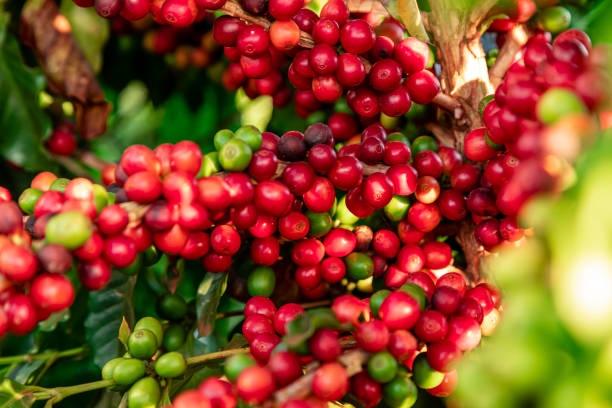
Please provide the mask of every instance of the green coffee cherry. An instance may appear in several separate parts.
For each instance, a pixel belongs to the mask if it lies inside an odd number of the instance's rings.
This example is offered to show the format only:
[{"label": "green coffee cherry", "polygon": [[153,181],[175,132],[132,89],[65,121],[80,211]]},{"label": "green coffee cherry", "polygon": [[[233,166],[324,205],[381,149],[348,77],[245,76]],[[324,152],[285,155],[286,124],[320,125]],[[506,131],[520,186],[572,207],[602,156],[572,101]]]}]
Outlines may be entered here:
[{"label": "green coffee cherry", "polygon": [[262,136],[260,131],[254,126],[250,125],[245,125],[236,130],[235,134],[235,138],[242,140],[250,147],[252,152],[259,150],[262,144]]},{"label": "green coffee cherry", "polygon": [[256,365],[255,359],[246,354],[236,354],[226,359],[224,367],[224,372],[225,374],[231,382],[235,382],[239,374],[247,368]]},{"label": "green coffee cherry", "polygon": [[29,214],[33,214],[35,205],[39,197],[44,193],[41,190],[33,188],[25,189],[18,199],[19,206],[24,213]]},{"label": "green coffee cherry", "polygon": [[211,176],[213,174],[222,171],[221,165],[219,161],[219,152],[212,152],[203,156],[201,168],[199,173],[198,178]]},{"label": "green coffee cherry", "polygon": [[93,197],[94,203],[98,212],[100,212],[103,208],[109,204],[109,195],[105,188],[98,184],[93,184],[93,192],[94,196]]},{"label": "green coffee cherry", "polygon": [[335,216],[335,220],[339,221],[340,224],[346,225],[350,225],[354,224],[359,221],[359,218],[353,214],[348,209],[346,205],[346,196],[343,196],[340,200],[338,204],[337,210]]},{"label": "green coffee cherry", "polygon": [[171,320],[177,321],[182,319],[187,312],[187,304],[181,296],[177,294],[165,294],[160,300],[157,305],[158,312],[160,316],[166,319]]},{"label": "green coffee cherry", "polygon": [[426,358],[425,353],[420,353],[416,358],[413,364],[413,378],[417,386],[424,389],[428,389],[436,387],[442,383],[445,374],[441,372],[434,370],[429,364]]},{"label": "green coffee cherry", "polygon": [[369,303],[371,311],[374,317],[379,318],[378,312],[380,307],[380,306],[384,300],[391,292],[390,290],[385,289],[381,289],[376,292],[370,297],[370,301]]},{"label": "green coffee cherry", "polygon": [[491,94],[484,97],[483,97],[479,103],[479,115],[482,116],[483,116],[484,112],[484,110],[488,104],[489,103],[495,99],[495,95]]},{"label": "green coffee cherry", "polygon": [[107,380],[109,380],[113,378],[113,372],[117,364],[127,359],[120,357],[116,358],[109,361],[103,366],[102,371],[102,379]]},{"label": "green coffee cherry", "polygon": [[250,296],[262,296],[269,297],[274,292],[275,284],[275,274],[272,268],[265,266],[261,266],[254,269],[249,275],[247,279],[247,289]]},{"label": "green coffee cherry", "polygon": [[57,214],[50,219],[45,228],[45,235],[47,242],[59,244],[71,250],[79,247],[85,243],[90,237],[93,231],[92,221],[85,215],[78,211],[68,211],[68,212]]},{"label": "green coffee cherry", "polygon": [[340,113],[344,113],[353,114],[353,112],[348,105],[348,104],[345,97],[340,97],[342,98],[337,99],[334,104],[334,112]]},{"label": "green coffee cherry", "polygon": [[423,151],[431,151],[438,152],[439,147],[435,139],[429,136],[418,136],[412,143],[412,155],[413,157],[417,154]]},{"label": "green coffee cherry", "polygon": [[57,178],[57,179],[53,181],[49,188],[50,191],[57,191],[63,193],[64,193],[66,186],[70,181],[69,179],[63,178]]},{"label": "green coffee cherry", "polygon": [[562,88],[549,88],[542,96],[538,102],[536,109],[538,118],[545,124],[551,124],[556,122],[560,119],[567,115],[578,113],[583,113],[587,111],[585,105],[575,93],[568,89]]},{"label": "green coffee cherry", "polygon": [[113,370],[112,375],[113,380],[119,385],[128,385],[132,384],[139,379],[144,376],[145,372],[145,365],[143,361],[136,359],[123,359],[123,361],[118,362]]},{"label": "green coffee cherry", "polygon": [[156,319],[152,317],[143,317],[136,323],[134,327],[134,331],[141,329],[146,329],[150,331],[155,335],[157,342],[157,347],[161,346],[163,338],[163,329],[161,323]]},{"label": "green coffee cherry", "polygon": [[309,126],[315,123],[322,122],[326,122],[327,116],[325,112],[323,111],[316,111],[312,113],[306,118],[306,126]]},{"label": "green coffee cherry", "polygon": [[404,143],[408,145],[410,145],[409,139],[402,133],[400,132],[394,132],[390,134],[389,134],[387,139],[388,143],[390,141],[399,141]]},{"label": "green coffee cherry", "polygon": [[175,351],[181,348],[185,341],[186,335],[184,328],[180,325],[170,325],[166,330],[164,334],[163,344],[164,348],[168,351]]},{"label": "green coffee cherry", "polygon": [[179,352],[173,351],[174,352],[169,352],[162,355],[158,358],[155,364],[155,370],[157,374],[161,377],[168,378],[172,378],[177,377],[183,374],[187,368],[187,364],[185,359],[183,355]]},{"label": "green coffee cherry", "polygon": [[406,215],[409,209],[410,205],[410,201],[407,197],[403,196],[395,195],[391,200],[384,208],[384,212],[387,217],[391,220],[397,222],[401,221]]},{"label": "green coffee cherry", "polygon": [[553,7],[544,8],[537,17],[537,24],[540,29],[551,32],[553,34],[559,33],[567,29],[570,25],[572,16],[569,10],[560,6],[555,6]]},{"label": "green coffee cherry", "polygon": [[147,329],[138,329],[131,333],[128,339],[128,349],[130,354],[137,359],[150,359],[154,355],[158,348],[157,339],[154,333]]},{"label": "green coffee cherry", "polygon": [[386,383],[391,381],[396,375],[398,368],[397,360],[387,351],[382,351],[374,354],[369,360],[367,366],[369,375],[376,381],[380,383]]},{"label": "green coffee cherry", "polygon": [[161,252],[157,250],[157,248],[153,245],[150,246],[150,247],[145,250],[142,254],[143,258],[142,260],[144,266],[151,266],[157,263],[161,257]]},{"label": "green coffee cherry", "polygon": [[345,262],[347,269],[347,275],[354,280],[358,280],[365,279],[373,275],[374,269],[374,265],[372,259],[369,255],[362,253],[357,252],[353,252],[345,258]]},{"label": "green coffee cherry", "polygon": [[424,290],[419,286],[411,283],[408,283],[401,286],[400,290],[405,292],[411,295],[419,304],[421,311],[424,311],[428,303],[428,299],[426,294]]},{"label": "green coffee cherry", "polygon": [[388,383],[384,385],[384,400],[391,408],[408,408],[413,406],[417,399],[418,395],[418,390],[415,384],[408,378],[402,375],[399,375]]},{"label": "green coffee cherry", "polygon": [[308,210],[305,215],[308,219],[309,223],[309,228],[308,237],[318,237],[322,236],[326,234],[331,230],[332,226],[332,219],[329,213],[315,213]]},{"label": "green coffee cherry", "polygon": [[218,152],[221,149],[224,144],[234,137],[234,135],[232,131],[228,129],[221,129],[214,134],[213,140],[215,148]]},{"label": "green coffee cherry", "polygon": [[161,390],[158,381],[151,377],[147,377],[139,380],[132,386],[128,392],[128,408],[156,408],[159,402],[161,395]]},{"label": "green coffee cherry", "polygon": [[233,138],[224,145],[219,152],[219,162],[224,169],[230,171],[241,171],[247,168],[251,160],[253,154],[252,150],[246,142],[237,138]]}]

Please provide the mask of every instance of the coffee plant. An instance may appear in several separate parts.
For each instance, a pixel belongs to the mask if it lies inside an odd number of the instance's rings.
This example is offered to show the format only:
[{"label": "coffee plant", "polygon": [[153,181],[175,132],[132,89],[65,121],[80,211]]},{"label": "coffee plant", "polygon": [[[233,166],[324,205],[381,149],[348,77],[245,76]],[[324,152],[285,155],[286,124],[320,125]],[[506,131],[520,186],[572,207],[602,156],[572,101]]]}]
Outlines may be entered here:
[{"label": "coffee plant", "polygon": [[612,6],[608,0],[425,0],[25,0],[0,3],[0,174],[0,403],[2,407],[232,408],[249,406],[290,408],[347,407],[612,407],[612,220],[609,209],[612,108],[609,50]]}]

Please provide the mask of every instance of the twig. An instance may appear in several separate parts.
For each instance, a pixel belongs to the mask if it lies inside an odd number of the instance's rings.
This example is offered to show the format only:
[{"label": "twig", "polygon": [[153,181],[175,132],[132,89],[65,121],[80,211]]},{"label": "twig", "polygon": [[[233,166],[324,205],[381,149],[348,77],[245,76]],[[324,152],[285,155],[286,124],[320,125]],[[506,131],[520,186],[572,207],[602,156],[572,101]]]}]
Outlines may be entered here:
[{"label": "twig", "polygon": [[482,248],[476,240],[474,233],[475,225],[471,220],[464,220],[461,224],[456,239],[463,251],[466,259],[467,265],[465,273],[470,282],[479,282],[481,279],[480,267],[481,259],[484,254],[484,252]]},{"label": "twig", "polygon": [[99,171],[102,171],[107,165],[111,164],[101,159],[92,152],[90,151],[78,151],[77,154],[81,162],[86,165],[90,167]]},{"label": "twig", "polygon": [[515,25],[507,34],[506,40],[493,66],[489,70],[489,77],[492,84],[496,88],[500,85],[508,69],[513,62],[516,55],[527,42],[530,36],[529,30],[524,24]]},{"label": "twig", "polygon": [[463,117],[464,113],[464,110],[460,102],[454,97],[443,92],[440,92],[434,97],[433,102],[453,114],[453,118],[457,120]]},{"label": "twig", "polygon": [[242,348],[238,348],[226,350],[190,357],[186,359],[188,365],[196,365],[204,363],[213,360],[225,358],[238,354],[248,354],[251,350],[247,347]]},{"label": "twig", "polygon": [[81,177],[90,178],[91,174],[87,171],[88,170],[84,167],[74,159],[70,157],[66,156],[52,155],[55,161],[68,170],[76,176]]},{"label": "twig", "polygon": [[43,353],[35,354],[25,354],[12,356],[0,357],[0,365],[12,364],[13,363],[31,362],[37,360],[47,360],[52,358],[59,359],[57,358],[71,357],[79,355],[87,351],[85,347],[76,348],[60,351],[47,351]]},{"label": "twig", "polygon": [[455,139],[453,135],[449,131],[438,124],[433,122],[430,122],[425,125],[426,129],[433,133],[436,138],[444,145],[450,147],[455,147]]},{"label": "twig", "polygon": [[[314,369],[291,384],[274,393],[274,403],[279,406],[288,400],[293,399],[298,399],[307,397],[310,393],[312,388],[312,383],[315,371]],[[349,377],[354,375],[362,371],[362,367],[369,357],[370,355],[361,350],[352,350],[347,352],[346,352],[338,358],[338,361],[345,366]]]}]

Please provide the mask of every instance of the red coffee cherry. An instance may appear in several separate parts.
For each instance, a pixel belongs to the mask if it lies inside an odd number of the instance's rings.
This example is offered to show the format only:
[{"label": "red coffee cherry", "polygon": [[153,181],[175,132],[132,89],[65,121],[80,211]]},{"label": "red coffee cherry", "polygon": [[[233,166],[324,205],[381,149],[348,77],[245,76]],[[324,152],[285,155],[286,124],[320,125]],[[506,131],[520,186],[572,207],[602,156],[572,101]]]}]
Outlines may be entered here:
[{"label": "red coffee cherry", "polygon": [[100,234],[96,231],[93,231],[91,237],[80,247],[74,250],[73,253],[78,259],[85,261],[91,261],[98,258],[102,253],[104,244],[104,240]]},{"label": "red coffee cherry", "polygon": [[376,352],[384,350],[390,342],[390,334],[388,328],[382,321],[374,319],[363,323],[359,327],[355,335],[358,345],[364,350],[368,352]]},{"label": "red coffee cherry", "polygon": [[263,296],[254,296],[249,299],[245,305],[244,312],[244,316],[247,317],[251,315],[258,314],[262,315],[266,317],[271,320],[273,319],[277,309],[274,304],[270,299]]},{"label": "red coffee cherry", "polygon": [[456,311],[460,304],[461,300],[461,296],[459,292],[451,287],[446,286],[442,286],[437,288],[432,296],[432,304],[435,309],[441,312],[446,315],[452,315]]},{"label": "red coffee cherry", "polygon": [[293,200],[293,196],[287,186],[278,181],[273,180],[271,181],[264,181],[258,184],[255,189],[254,204],[260,212],[278,217],[287,214],[291,207]]},{"label": "red coffee cherry", "polygon": [[232,204],[231,192],[228,183],[223,178],[215,176],[201,178],[197,180],[198,194],[198,200],[204,207],[210,210],[221,210],[226,208]]},{"label": "red coffee cherry", "polygon": [[78,274],[82,284],[89,290],[98,290],[104,288],[110,280],[111,276],[111,270],[108,264],[101,258],[97,258],[87,262],[80,263],[78,269]]},{"label": "red coffee cherry", "polygon": [[302,375],[302,368],[299,356],[289,351],[280,351],[273,353],[268,362],[267,367],[272,374],[278,387],[281,387],[290,383]]},{"label": "red coffee cherry", "polygon": [[335,228],[328,233],[325,237],[323,243],[326,255],[333,257],[344,257],[351,253],[355,249],[357,242],[357,238],[353,232],[344,228]]},{"label": "red coffee cherry", "polygon": [[320,269],[321,271],[321,276],[326,282],[331,283],[336,283],[341,281],[345,277],[346,273],[346,267],[344,263],[340,258],[332,257],[328,257],[322,261]]},{"label": "red coffee cherry", "polygon": [[414,328],[414,332],[421,340],[429,343],[439,341],[445,338],[448,329],[446,317],[438,311],[434,310],[425,310],[420,316]]},{"label": "red coffee cherry", "polygon": [[418,342],[412,333],[406,330],[395,330],[390,336],[388,347],[389,352],[400,361],[404,361],[414,355],[418,347]]},{"label": "red coffee cherry", "polygon": [[363,403],[368,407],[372,407],[378,404],[382,398],[382,393],[383,393],[381,384],[375,381],[364,371],[363,371],[351,377],[351,392]]},{"label": "red coffee cherry", "polygon": [[112,204],[103,208],[98,215],[97,224],[99,230],[104,234],[108,236],[118,234],[127,226],[129,219],[127,212],[120,206],[116,204]]},{"label": "red coffee cherry", "polygon": [[214,273],[219,273],[227,271],[230,267],[232,262],[232,257],[226,255],[222,255],[214,253],[209,253],[204,256],[202,260],[202,264],[205,270]]},{"label": "red coffee cherry", "polygon": [[213,250],[217,253],[224,255],[233,255],[240,249],[241,239],[239,234],[236,229],[228,225],[221,225],[214,228],[211,234],[210,244]]},{"label": "red coffee cherry", "polygon": [[162,183],[156,175],[147,171],[141,171],[129,176],[124,185],[125,192],[130,200],[140,203],[149,203],[157,199],[162,193]]},{"label": "red coffee cherry", "polygon": [[299,240],[303,238],[308,234],[309,228],[309,222],[307,217],[303,214],[299,212],[295,211],[290,213],[286,216],[279,219],[278,226],[279,232],[281,235],[283,237],[290,240]]},{"label": "red coffee cherry", "polygon": [[308,239],[296,243],[292,250],[292,259],[294,263],[300,266],[310,266],[318,264],[323,258],[325,254],[325,246],[318,240],[313,238]]},{"label": "red coffee cherry", "polygon": [[236,383],[236,387],[238,396],[248,403],[253,404],[258,404],[263,402],[271,395],[275,388],[274,378],[268,369],[257,366],[251,366],[242,371],[238,377]]},{"label": "red coffee cherry", "polygon": [[286,334],[286,327],[289,322],[293,320],[298,316],[305,313],[305,309],[301,305],[294,303],[289,303],[280,307],[276,313],[274,317],[274,330],[279,334],[283,336]]},{"label": "red coffee cherry", "polygon": [[193,176],[197,175],[200,169],[202,161],[202,153],[198,145],[192,141],[186,140],[182,140],[175,144],[170,153],[170,164],[172,171],[182,171]]},{"label": "red coffee cherry", "polygon": [[430,51],[428,45],[414,37],[410,37],[401,41],[396,47],[393,56],[395,60],[399,62],[404,72],[409,75],[422,70],[429,64]]},{"label": "red coffee cherry", "polygon": [[12,244],[5,245],[0,252],[0,271],[8,280],[19,283],[24,283],[28,281],[36,274],[38,267],[38,262],[34,253],[28,248]]},{"label": "red coffee cherry", "polygon": [[103,251],[105,259],[112,265],[119,268],[124,268],[132,264],[136,258],[137,252],[134,242],[129,238],[122,236],[114,236],[106,239],[104,243],[104,247]]},{"label": "red coffee cherry", "polygon": [[131,145],[124,151],[119,164],[118,169],[121,168],[127,176],[143,171],[147,171],[154,174],[159,174],[161,169],[160,163],[151,149],[143,145]]},{"label": "red coffee cherry", "polygon": [[426,357],[429,364],[435,370],[443,372],[449,372],[456,368],[461,359],[461,352],[456,345],[456,344],[446,340],[443,340],[438,342],[428,345]]},{"label": "red coffee cherry", "polygon": [[184,203],[190,203],[194,202],[198,195],[195,178],[189,173],[182,171],[172,171],[164,177],[162,193],[169,203],[175,204]]},{"label": "red coffee cherry", "polygon": [[461,296],[463,297],[466,291],[466,282],[464,277],[460,274],[456,272],[449,272],[439,277],[435,285],[439,288],[439,287],[448,286],[458,291]]},{"label": "red coffee cherry", "polygon": [[460,351],[466,351],[474,348],[479,344],[481,337],[481,332],[480,325],[472,318],[464,316],[456,316],[449,319],[446,340],[450,341],[456,344]]},{"label": "red coffee cherry", "polygon": [[251,245],[251,258],[257,265],[271,266],[277,261],[280,254],[280,246],[278,238],[271,236],[264,238],[258,238],[253,241]]},{"label": "red coffee cherry", "polygon": [[365,20],[358,19],[350,21],[343,25],[340,34],[340,41],[343,47],[347,52],[355,54],[362,54],[368,52],[374,45],[376,37],[372,28]]},{"label": "red coffee cherry", "polygon": [[303,196],[304,203],[309,210],[318,213],[328,212],[333,207],[335,200],[335,192],[333,184],[326,178],[322,177],[317,177],[308,191],[305,192]]},{"label": "red coffee cherry", "polygon": [[72,266],[72,256],[66,248],[58,244],[47,244],[37,251],[37,256],[41,266],[44,270],[50,273],[61,274],[67,271]]},{"label": "red coffee cherry", "polygon": [[417,301],[412,296],[405,292],[401,291],[397,291],[388,295],[382,303],[379,310],[379,315],[388,328],[392,330],[398,330],[402,329],[406,330],[412,328],[416,323],[419,318],[420,312],[420,307]]},{"label": "red coffee cherry", "polygon": [[271,355],[273,350],[281,341],[279,337],[272,333],[262,333],[255,335],[250,344],[250,349],[251,353],[256,360],[260,363],[267,363]]},{"label": "red coffee cherry", "polygon": [[335,362],[328,362],[317,369],[314,374],[312,387],[314,395],[324,401],[331,401],[340,399],[347,393],[349,386],[349,378],[345,367],[339,363]]},{"label": "red coffee cherry", "polygon": [[338,335],[333,331],[329,329],[319,329],[309,341],[309,348],[315,358],[323,362],[334,361],[339,357],[342,351]]},{"label": "red coffee cherry", "polygon": [[10,332],[16,335],[24,335],[32,331],[36,327],[38,320],[36,311],[34,306],[30,299],[27,295],[18,293],[10,296],[4,305],[4,309],[8,323],[8,327]]},{"label": "red coffee cherry", "polygon": [[30,289],[30,298],[36,307],[46,312],[58,312],[67,308],[71,305],[74,299],[75,293],[73,285],[65,276],[56,274],[45,273],[38,276],[33,280]]}]

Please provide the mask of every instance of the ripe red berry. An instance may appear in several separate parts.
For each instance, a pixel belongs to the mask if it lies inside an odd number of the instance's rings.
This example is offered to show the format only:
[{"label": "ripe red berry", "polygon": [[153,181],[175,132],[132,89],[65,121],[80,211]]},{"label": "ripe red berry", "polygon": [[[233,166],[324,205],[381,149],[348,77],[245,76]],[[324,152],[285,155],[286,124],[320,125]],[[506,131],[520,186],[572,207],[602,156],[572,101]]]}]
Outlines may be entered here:
[{"label": "ripe red berry", "polygon": [[298,240],[304,238],[308,234],[309,228],[309,222],[307,217],[303,214],[295,211],[290,213],[286,216],[279,219],[278,228],[281,235],[285,238],[291,240]]},{"label": "ripe red berry", "polygon": [[377,172],[367,177],[362,185],[362,195],[366,202],[375,209],[379,209],[385,207],[391,200],[395,192],[394,185],[389,177],[385,173]]},{"label": "ripe red berry", "polygon": [[253,241],[251,245],[251,259],[257,264],[267,266],[273,265],[277,261],[280,254],[280,245],[278,239],[275,237],[272,236],[264,238],[258,238]]},{"label": "ripe red berry", "polygon": [[124,185],[125,192],[130,200],[140,203],[149,203],[157,199],[162,193],[162,183],[156,175],[147,171],[141,171],[129,176]]},{"label": "ripe red berry", "polygon": [[370,85],[376,90],[380,92],[386,92],[394,90],[400,85],[402,78],[402,73],[400,65],[394,59],[384,59],[377,61],[372,67],[369,76]]},{"label": "ripe red berry", "polygon": [[37,256],[41,266],[44,270],[50,273],[61,274],[67,271],[72,264],[72,256],[66,248],[58,244],[47,244],[37,251]]},{"label": "ripe red berry", "polygon": [[97,258],[90,261],[79,263],[78,274],[82,284],[89,290],[99,290],[106,286],[111,277],[111,270],[107,263],[101,258]]},{"label": "ripe red berry", "polygon": [[406,330],[395,330],[390,336],[388,347],[389,352],[400,361],[403,361],[411,357],[416,351],[418,347],[418,342],[412,333]]},{"label": "ripe red berry", "polygon": [[355,54],[362,54],[368,52],[373,47],[376,37],[372,28],[365,20],[358,19],[350,21],[343,25],[340,34],[340,41],[343,47],[347,52]]},{"label": "ripe red berry", "polygon": [[290,383],[302,375],[302,368],[300,359],[296,354],[289,351],[279,351],[274,353],[273,353],[268,362],[267,367],[274,377],[277,386],[281,387]]},{"label": "ripe red berry", "polygon": [[325,254],[325,248],[321,241],[311,238],[297,242],[292,249],[292,259],[294,263],[300,266],[310,266],[318,264],[323,258]]},{"label": "ripe red berry", "polygon": [[276,21],[271,24],[269,33],[270,35],[270,41],[275,48],[282,51],[290,50],[297,46],[299,42],[301,33],[298,25],[292,20],[287,20],[283,21]]},{"label": "ripe red berry", "polygon": [[388,345],[390,338],[390,334],[386,325],[380,320],[374,319],[363,323],[359,327],[355,335],[358,345],[364,350],[368,352],[376,352],[384,350]]},{"label": "ripe red berry", "polygon": [[71,305],[74,299],[75,293],[73,285],[65,276],[56,274],[45,273],[38,276],[33,280],[30,289],[30,297],[35,306],[44,311],[54,313],[66,309]]},{"label": "ripe red berry", "polygon": [[318,75],[329,75],[334,73],[338,66],[338,55],[334,48],[327,44],[321,43],[315,45],[310,51],[309,58],[310,68]]},{"label": "ripe red berry", "polygon": [[446,340],[442,340],[429,345],[428,345],[426,357],[429,364],[435,371],[448,372],[452,370],[457,366],[461,359],[461,352],[455,343]]},{"label": "ripe red berry", "polygon": [[279,308],[274,316],[274,330],[279,334],[283,336],[286,334],[286,328],[287,324],[293,320],[298,316],[305,313],[305,309],[301,305],[294,303],[287,303]]},{"label": "ripe red berry", "polygon": [[323,328],[318,330],[309,341],[309,348],[315,358],[323,362],[334,361],[339,357],[342,351],[338,335],[332,330]]},{"label": "ripe red berry", "polygon": [[253,404],[259,404],[266,400],[271,394],[275,388],[274,378],[268,369],[257,366],[251,366],[242,371],[238,377],[236,383],[236,387],[238,396],[248,403]]},{"label": "ripe red berry", "polygon": [[427,70],[423,70],[412,74],[405,80],[405,85],[408,90],[413,101],[420,104],[429,104],[440,91],[440,84],[438,78],[431,72]]},{"label": "ripe red berry", "polygon": [[207,177],[199,179],[197,183],[198,189],[198,198],[201,204],[208,209],[213,210],[221,210],[226,208],[232,204],[232,198],[230,193],[230,189],[227,182],[222,178],[215,176]]},{"label": "ripe red berry", "polygon": [[260,212],[275,216],[282,216],[288,213],[291,207],[293,200],[293,196],[287,186],[278,181],[265,181],[258,184],[255,189],[254,204]]},{"label": "ripe red berry", "polygon": [[460,351],[466,351],[474,348],[479,344],[481,337],[481,330],[479,324],[472,318],[464,316],[456,316],[449,319],[448,324],[448,330],[446,339],[456,344]]},{"label": "ripe red berry", "polygon": [[137,253],[134,242],[129,238],[122,236],[114,236],[106,239],[104,243],[104,247],[103,251],[105,259],[112,265],[119,268],[124,268],[130,265],[135,260]]},{"label": "ripe red berry", "polygon": [[8,327],[10,332],[17,335],[24,335],[32,331],[36,327],[38,320],[36,311],[34,306],[30,299],[27,295],[18,293],[9,297],[4,305],[4,309],[8,323]]},{"label": "ripe red berry", "polygon": [[410,37],[401,41],[396,47],[393,56],[395,60],[399,62],[404,72],[409,75],[422,70],[429,64],[430,51],[428,45],[414,37]]},{"label": "ripe red berry", "polygon": [[74,134],[70,129],[59,128],[54,130],[49,138],[46,142],[47,148],[54,154],[64,156],[68,156],[72,155],[75,150],[77,145],[77,141]]},{"label": "ripe red berry", "polygon": [[24,283],[28,281],[36,274],[38,267],[38,261],[31,249],[25,247],[12,244],[7,244],[0,252],[0,271],[8,280],[19,283]]},{"label": "ripe red berry", "polygon": [[335,362],[330,362],[323,365],[316,370],[313,379],[312,387],[314,395],[324,401],[340,400],[345,395],[349,387],[349,378],[345,367],[339,363]]},{"label": "ripe red berry", "polygon": [[267,363],[270,358],[271,354],[273,350],[280,342],[280,338],[272,333],[262,333],[255,335],[250,344],[250,349],[251,353],[256,360],[261,363]]},{"label": "ripe red berry", "polygon": [[427,310],[421,314],[414,328],[414,332],[421,340],[429,343],[439,341],[445,338],[448,329],[446,317],[445,315],[436,310]]},{"label": "ripe red berry", "polygon": [[390,294],[384,299],[379,309],[379,315],[388,328],[392,330],[397,330],[402,329],[406,330],[412,328],[416,323],[419,318],[420,312],[420,307],[417,301],[412,296],[405,292],[401,291],[397,291]]}]

